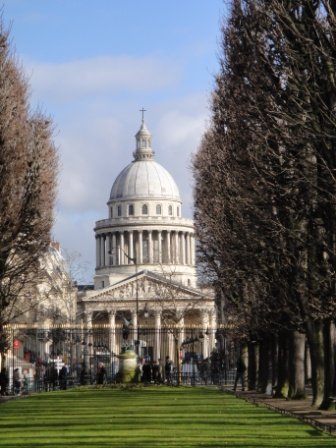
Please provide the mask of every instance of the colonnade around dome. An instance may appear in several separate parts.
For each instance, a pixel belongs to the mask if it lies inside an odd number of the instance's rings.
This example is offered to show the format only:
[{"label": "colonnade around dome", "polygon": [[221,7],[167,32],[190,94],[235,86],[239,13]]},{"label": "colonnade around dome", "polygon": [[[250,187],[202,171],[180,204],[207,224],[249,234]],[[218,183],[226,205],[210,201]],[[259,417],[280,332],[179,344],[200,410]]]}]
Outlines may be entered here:
[{"label": "colonnade around dome", "polygon": [[168,264],[195,265],[194,238],[194,232],[168,229],[164,230],[122,230],[120,229],[96,235],[96,263],[97,269],[122,265],[137,264]]}]

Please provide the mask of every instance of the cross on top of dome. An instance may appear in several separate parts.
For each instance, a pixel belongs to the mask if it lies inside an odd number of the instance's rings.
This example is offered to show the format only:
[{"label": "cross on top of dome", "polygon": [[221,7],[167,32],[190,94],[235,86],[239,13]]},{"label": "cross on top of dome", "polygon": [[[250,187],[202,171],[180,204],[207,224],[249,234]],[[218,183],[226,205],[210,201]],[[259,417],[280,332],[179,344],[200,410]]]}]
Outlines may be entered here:
[{"label": "cross on top of dome", "polygon": [[142,117],[141,126],[139,130],[135,136],[136,140],[136,149],[134,153],[133,153],[135,161],[150,160],[154,158],[154,153],[151,146],[151,134],[147,128],[144,119],[144,112],[147,111],[143,108],[139,111],[142,113]]},{"label": "cross on top of dome", "polygon": [[139,110],[142,114],[142,123],[144,123],[144,112],[146,112],[146,111],[143,107],[141,108],[143,109]]}]

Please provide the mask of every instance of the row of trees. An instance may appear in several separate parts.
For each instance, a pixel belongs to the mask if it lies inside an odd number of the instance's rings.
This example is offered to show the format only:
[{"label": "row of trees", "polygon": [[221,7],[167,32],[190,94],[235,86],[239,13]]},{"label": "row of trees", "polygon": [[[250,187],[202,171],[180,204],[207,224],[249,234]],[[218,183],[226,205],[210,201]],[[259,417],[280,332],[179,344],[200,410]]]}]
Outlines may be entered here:
[{"label": "row of trees", "polygon": [[[304,343],[308,342],[312,372],[313,404],[325,408],[329,406],[329,397],[335,393],[335,345],[334,327],[336,304],[335,295],[336,237],[336,4],[331,0],[233,0],[229,18],[222,28],[220,63],[211,102],[211,122],[193,162],[196,191],[195,221],[199,240],[198,253],[207,275],[224,295],[235,318],[235,330],[248,347],[249,375],[249,387],[264,390],[272,380],[277,396],[304,397]],[[257,368],[260,374],[255,385]]]},{"label": "row of trees", "polygon": [[51,240],[50,233],[53,222],[53,210],[55,198],[57,169],[58,165],[57,153],[52,140],[52,121],[39,112],[31,112],[28,99],[28,86],[22,71],[11,49],[8,32],[0,20],[0,341],[0,353],[6,350],[6,334],[4,327],[18,311],[17,303],[20,299],[20,311],[29,309],[29,303],[34,300],[37,285],[45,281],[40,266],[41,255],[45,253]]}]

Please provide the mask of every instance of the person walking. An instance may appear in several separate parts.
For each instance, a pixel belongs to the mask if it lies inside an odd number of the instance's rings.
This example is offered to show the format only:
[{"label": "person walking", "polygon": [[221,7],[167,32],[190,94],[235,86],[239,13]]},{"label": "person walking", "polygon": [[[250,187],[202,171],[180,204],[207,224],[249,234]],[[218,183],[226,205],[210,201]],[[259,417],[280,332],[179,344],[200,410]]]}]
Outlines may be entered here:
[{"label": "person walking", "polygon": [[244,375],[246,368],[245,364],[241,356],[240,355],[237,361],[237,368],[236,373],[234,386],[233,390],[236,391],[237,387],[238,381],[241,380],[242,387],[242,391],[246,390],[245,389],[244,379]]},{"label": "person walking", "polygon": [[155,384],[161,384],[162,382],[161,366],[160,365],[158,361],[154,360],[152,367],[152,375],[154,383]]},{"label": "person walking", "polygon": [[1,395],[3,396],[7,395],[8,383],[9,382],[8,377],[7,371],[5,367],[2,367],[0,374],[0,383]]},{"label": "person walking", "polygon": [[151,383],[152,375],[152,368],[151,364],[149,360],[146,360],[144,366],[143,364],[142,373],[142,382],[146,384],[150,384]]},{"label": "person walking", "polygon": [[166,356],[165,367],[165,378],[166,384],[171,385],[172,385],[172,377],[173,367],[173,363],[170,359],[169,356]]},{"label": "person walking", "polygon": [[67,369],[65,365],[63,365],[59,373],[59,385],[61,390],[66,390],[67,388]]},{"label": "person walking", "polygon": [[104,384],[106,377],[106,371],[105,367],[103,363],[100,363],[98,369],[96,377],[97,384],[102,385]]},{"label": "person walking", "polygon": [[19,395],[21,391],[21,380],[20,373],[18,368],[17,367],[14,371],[13,377],[14,385],[14,394]]}]

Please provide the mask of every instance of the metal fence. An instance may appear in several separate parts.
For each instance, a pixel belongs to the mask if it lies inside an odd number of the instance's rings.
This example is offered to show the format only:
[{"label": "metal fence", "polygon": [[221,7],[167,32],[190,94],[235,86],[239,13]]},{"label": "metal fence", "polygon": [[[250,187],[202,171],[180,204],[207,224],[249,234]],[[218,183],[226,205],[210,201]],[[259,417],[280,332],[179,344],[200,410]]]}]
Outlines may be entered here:
[{"label": "metal fence", "polygon": [[[103,382],[107,384],[118,382],[118,375],[120,368],[120,354],[128,350],[133,351],[137,354],[138,374],[135,380],[150,383],[164,383],[194,385],[210,384],[231,386],[234,382],[236,361],[236,351],[234,345],[225,339],[223,335],[217,337],[214,331],[211,335],[207,329],[197,328],[162,328],[164,329],[122,327],[113,329],[103,325],[89,328],[62,326],[56,326],[49,328],[34,328],[22,325],[7,328],[7,346],[1,357],[1,394],[14,394],[53,390],[89,384],[101,383],[100,373],[103,368],[104,375]],[[171,362],[171,372],[168,379],[165,365],[168,358]]]}]

